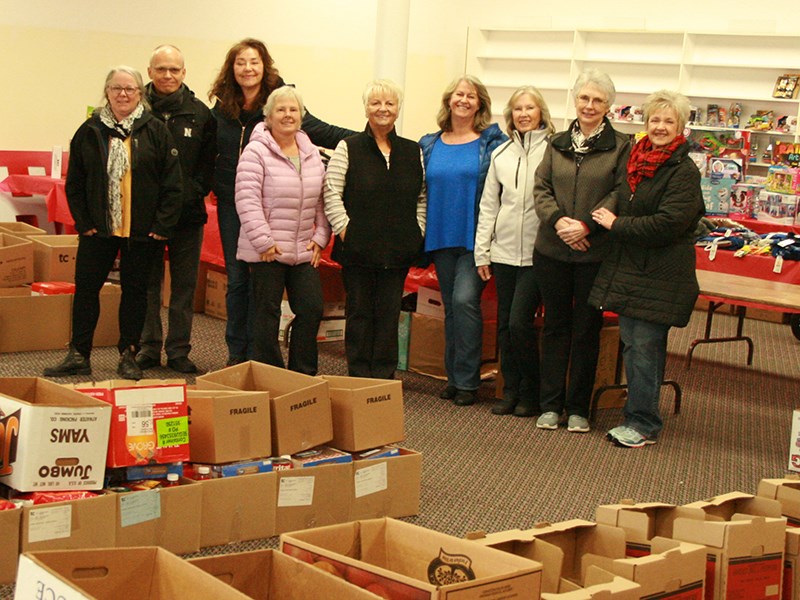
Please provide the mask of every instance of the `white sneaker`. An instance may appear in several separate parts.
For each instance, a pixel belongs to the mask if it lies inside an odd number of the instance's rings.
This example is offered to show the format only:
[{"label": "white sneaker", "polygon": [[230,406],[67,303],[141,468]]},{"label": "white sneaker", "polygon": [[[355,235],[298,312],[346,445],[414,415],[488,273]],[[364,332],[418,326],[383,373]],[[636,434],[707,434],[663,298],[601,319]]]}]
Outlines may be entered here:
[{"label": "white sneaker", "polygon": [[568,424],[567,428],[569,432],[580,433],[585,433],[590,431],[589,421],[585,418],[579,415],[570,415],[568,419]]},{"label": "white sneaker", "polygon": [[550,411],[544,413],[538,418],[536,423],[536,427],[540,429],[545,429],[554,430],[558,428],[560,417],[559,413]]}]

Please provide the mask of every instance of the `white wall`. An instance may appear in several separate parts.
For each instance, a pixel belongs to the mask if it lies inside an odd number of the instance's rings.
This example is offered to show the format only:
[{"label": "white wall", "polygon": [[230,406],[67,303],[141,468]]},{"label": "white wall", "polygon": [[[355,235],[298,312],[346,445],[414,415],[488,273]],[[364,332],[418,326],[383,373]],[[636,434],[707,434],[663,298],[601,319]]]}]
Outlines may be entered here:
[{"label": "white wall", "polygon": [[[182,48],[187,58],[187,82],[203,100],[228,48],[242,37],[253,36],[266,41],[284,78],[299,87],[313,113],[330,122],[360,130],[365,122],[359,96],[364,84],[373,77],[376,10],[375,0],[227,0],[187,0],[130,2],[73,0],[0,0],[0,149],[48,149],[55,144],[65,145],[83,118],[87,106],[98,102],[107,68],[122,62],[145,71],[151,49],[161,43],[172,43]],[[403,134],[414,138],[435,128],[434,118],[442,89],[452,78],[463,71],[467,26],[572,27],[725,31],[800,32],[800,11],[787,0],[774,1],[760,14],[751,3],[740,0],[676,0],[666,8],[656,3],[611,4],[585,0],[566,3],[520,0],[411,0]]]}]

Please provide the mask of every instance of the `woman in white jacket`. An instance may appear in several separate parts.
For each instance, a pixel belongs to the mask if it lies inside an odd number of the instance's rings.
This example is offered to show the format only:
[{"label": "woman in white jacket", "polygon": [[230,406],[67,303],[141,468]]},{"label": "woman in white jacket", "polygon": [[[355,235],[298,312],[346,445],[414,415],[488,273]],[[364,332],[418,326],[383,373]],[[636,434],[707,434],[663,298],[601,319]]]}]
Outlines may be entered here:
[{"label": "woman in white jacket", "polygon": [[535,170],[543,156],[548,138],[554,131],[548,107],[541,94],[535,87],[527,86],[516,89],[503,111],[510,140],[495,148],[481,199],[474,254],[479,276],[486,282],[495,275],[498,300],[498,339],[504,383],[503,396],[492,408],[493,414],[531,417],[538,413],[539,389],[539,362],[538,339],[534,324],[535,315],[541,299],[532,268],[534,242],[539,225],[534,205],[533,191]]}]

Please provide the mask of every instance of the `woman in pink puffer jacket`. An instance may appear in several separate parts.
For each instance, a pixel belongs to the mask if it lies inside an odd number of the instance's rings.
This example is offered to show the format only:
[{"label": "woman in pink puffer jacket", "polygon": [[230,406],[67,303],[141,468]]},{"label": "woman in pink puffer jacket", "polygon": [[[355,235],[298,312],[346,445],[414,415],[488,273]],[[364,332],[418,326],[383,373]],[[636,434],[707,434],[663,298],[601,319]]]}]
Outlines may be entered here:
[{"label": "woman in pink puffer jacket", "polygon": [[323,210],[322,187],[324,168],[319,153],[306,134],[299,130],[304,110],[302,99],[293,87],[285,86],[272,91],[264,108],[265,122],[256,126],[238,164],[236,177],[235,202],[241,225],[236,259],[250,263],[254,307],[252,328],[254,340],[252,359],[284,368],[278,337],[283,292],[285,288],[294,318],[289,353],[289,369],[313,375],[317,372],[317,334],[323,311],[322,287],[317,269],[322,251],[327,245],[332,231]]}]

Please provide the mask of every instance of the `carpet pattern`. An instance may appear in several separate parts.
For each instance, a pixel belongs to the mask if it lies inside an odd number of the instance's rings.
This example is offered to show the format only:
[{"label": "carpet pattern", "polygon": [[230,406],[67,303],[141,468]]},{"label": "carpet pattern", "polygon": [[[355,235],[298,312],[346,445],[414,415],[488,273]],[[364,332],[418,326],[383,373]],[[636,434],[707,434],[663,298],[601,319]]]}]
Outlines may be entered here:
[{"label": "carpet pattern", "polygon": [[[681,504],[736,490],[754,494],[759,479],[786,475],[792,410],[797,406],[800,387],[800,344],[785,325],[747,319],[744,333],[752,337],[756,346],[753,366],[746,366],[746,346],[742,342],[698,346],[690,369],[686,368],[685,354],[691,340],[703,334],[705,314],[696,312],[687,328],[671,330],[666,378],[678,380],[684,393],[681,414],[673,415],[672,391],[665,387],[660,404],[666,425],[657,444],[640,449],[620,449],[605,440],[605,432],[620,423],[621,409],[600,410],[590,434],[570,434],[564,428],[554,431],[536,430],[535,420],[490,414],[495,382],[483,383],[479,404],[461,408],[437,397],[443,382],[413,373],[397,373],[403,382],[406,413],[407,446],[423,453],[422,493],[420,514],[406,521],[458,536],[474,530],[494,531],[530,527],[540,521],[554,522],[574,518],[593,519],[595,506],[625,498]],[[192,358],[204,370],[219,370],[227,359],[223,321],[197,314],[194,325]],[[61,350],[6,354],[0,358],[0,376],[33,376],[63,357]],[[346,375],[343,343],[320,344],[320,373]],[[118,354],[115,348],[100,348],[92,356],[95,380],[114,378]],[[277,538],[203,549],[198,556],[277,546]],[[714,335],[734,335],[736,322],[732,316],[716,315]],[[146,372],[149,377],[175,377],[175,373],[163,366]],[[0,599],[11,598],[11,586],[0,587]],[[62,382],[87,380],[75,377]]]}]

